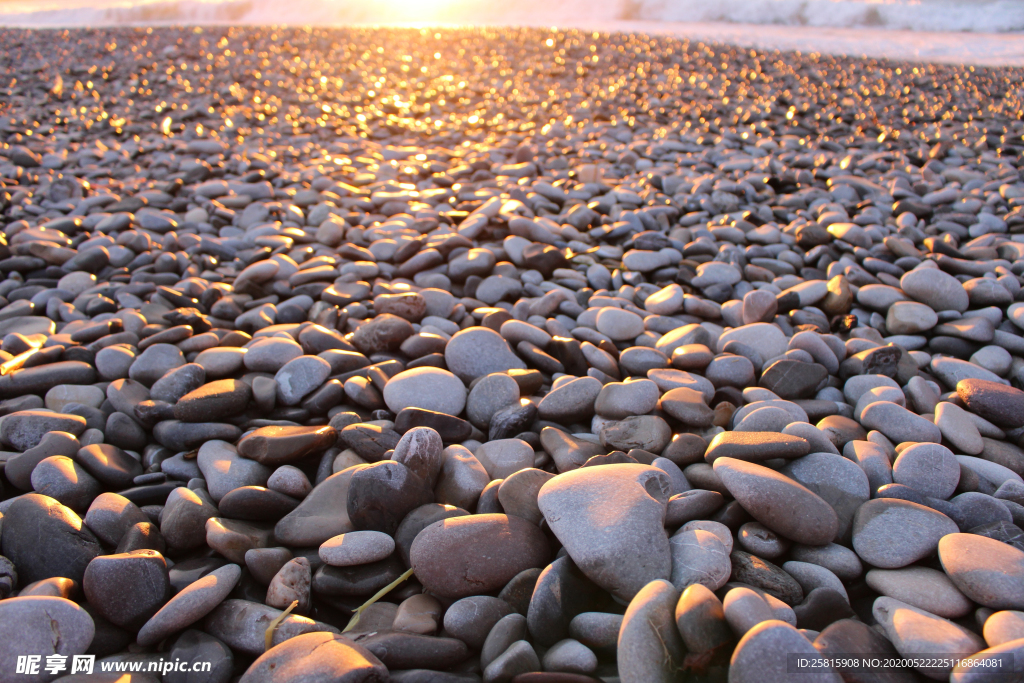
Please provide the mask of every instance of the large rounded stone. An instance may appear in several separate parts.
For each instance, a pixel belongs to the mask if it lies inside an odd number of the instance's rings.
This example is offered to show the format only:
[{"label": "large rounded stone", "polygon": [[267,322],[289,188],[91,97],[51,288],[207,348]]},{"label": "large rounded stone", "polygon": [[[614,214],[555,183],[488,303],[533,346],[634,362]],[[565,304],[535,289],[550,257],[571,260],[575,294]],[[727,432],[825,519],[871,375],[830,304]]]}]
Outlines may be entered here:
[{"label": "large rounded stone", "polygon": [[[73,656],[85,653],[93,639],[95,628],[93,620],[88,613],[72,601],[59,597],[28,596],[11,598],[0,601],[0,669],[3,673],[3,680],[31,683],[44,683],[58,677],[58,673],[48,673],[45,668],[46,658],[52,655],[62,655],[65,662],[70,662]],[[43,658],[36,674],[17,674],[18,656],[37,655]]]},{"label": "large rounded stone", "polygon": [[914,502],[891,498],[876,498],[865,503],[858,510],[854,518],[852,543],[855,551],[862,560],[876,567],[894,569],[906,566],[933,553],[942,537],[960,531],[955,522],[942,513]]},{"label": "large rounded stone", "polygon": [[917,301],[927,305],[934,311],[953,310],[960,312],[967,310],[969,303],[969,297],[964,287],[955,277],[936,268],[923,268],[912,270],[903,275],[900,281],[900,286],[904,292]]},{"label": "large rounded stone", "polygon": [[624,683],[671,683],[677,680],[677,672],[681,670],[686,651],[675,621],[675,610],[680,593],[670,582],[661,579],[651,581],[638,590],[630,602],[622,622],[617,645],[617,658],[619,679]]},{"label": "large rounded stone", "polygon": [[456,333],[447,343],[444,354],[447,368],[465,382],[495,372],[506,372],[513,369],[525,369],[526,365],[511,349],[506,341],[495,331],[485,327],[470,327]]},{"label": "large rounded stone", "polygon": [[152,550],[138,550],[132,552],[98,557],[89,564],[84,575],[83,588],[86,598],[99,615],[116,625],[135,632],[162,606],[170,591],[166,562],[161,554]]},{"label": "large rounded stone", "polygon": [[538,527],[520,518],[498,514],[484,514],[449,518],[430,525],[417,535],[410,550],[410,561],[418,580],[431,592],[446,598],[459,598],[499,590],[521,571],[545,566],[550,556],[550,543]]},{"label": "large rounded stone", "polygon": [[238,683],[388,683],[391,679],[387,669],[380,660],[366,649],[349,638],[339,634],[322,631],[302,634],[278,644],[258,657],[240,679]]},{"label": "large rounded stone", "polygon": [[[802,633],[788,623],[775,619],[769,619],[758,624],[745,633],[734,651],[730,662],[729,683],[754,683],[758,681],[778,681],[788,683],[808,682],[819,683],[841,683],[843,678],[826,665],[821,655]],[[793,654],[799,659],[810,660],[808,666],[793,672],[791,661]]]},{"label": "large rounded stone", "polygon": [[34,494],[26,494],[13,502],[4,514],[1,541],[2,555],[14,562],[22,585],[54,577],[65,577],[80,583],[88,564],[103,551],[99,542],[74,512],[50,497]]},{"label": "large rounded stone", "polygon": [[809,545],[821,545],[831,542],[836,536],[839,526],[839,521],[835,511],[827,502],[804,486],[789,478],[764,466],[731,458],[717,458],[713,465],[714,472],[743,508],[760,523],[790,540]]},{"label": "large rounded stone", "polygon": [[946,573],[953,582],[963,593],[976,602],[991,609],[1024,609],[1024,552],[1012,546],[997,540],[974,534],[952,533],[940,539],[938,545],[939,558]]},{"label": "large rounded stone", "polygon": [[587,467],[560,474],[543,485],[538,496],[538,505],[552,531],[576,564],[591,580],[621,600],[629,600],[650,581],[670,578],[672,560],[664,523],[667,501],[671,494],[671,480],[661,469],[639,464],[614,464],[597,467]]},{"label": "large rounded stone", "polygon": [[389,409],[396,414],[405,408],[414,407],[455,416],[461,413],[466,403],[467,390],[461,380],[450,372],[439,368],[427,367],[420,367],[401,372],[390,379],[384,387],[383,397]]}]

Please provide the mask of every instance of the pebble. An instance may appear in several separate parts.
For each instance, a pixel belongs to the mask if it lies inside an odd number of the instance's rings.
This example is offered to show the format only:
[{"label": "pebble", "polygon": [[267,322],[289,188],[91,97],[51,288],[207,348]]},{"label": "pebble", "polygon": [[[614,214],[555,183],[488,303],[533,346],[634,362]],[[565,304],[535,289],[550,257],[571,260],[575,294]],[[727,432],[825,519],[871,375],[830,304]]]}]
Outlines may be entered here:
[{"label": "pebble", "polygon": [[835,539],[839,526],[839,520],[833,508],[821,498],[800,484],[763,466],[727,457],[720,457],[715,460],[713,469],[723,484],[749,514],[770,529],[792,541],[813,545],[822,545]]},{"label": "pebble", "polygon": [[384,388],[383,397],[389,409],[396,414],[405,408],[412,407],[458,416],[466,405],[466,388],[456,376],[449,372],[438,368],[423,367],[400,372],[389,380]]},{"label": "pebble", "polygon": [[893,464],[893,482],[908,486],[924,496],[941,499],[947,499],[953,494],[960,479],[960,464],[950,450],[939,444],[919,443],[902,450]]},{"label": "pebble", "polygon": [[542,567],[549,557],[549,545],[547,540],[537,527],[519,518],[498,514],[480,514],[454,518],[433,523],[416,536],[410,551],[410,560],[416,576],[424,586],[437,595],[448,598],[459,598],[499,589],[520,572],[531,567]]},{"label": "pebble", "polygon": [[974,534],[952,533],[941,538],[938,545],[939,559],[946,573],[960,591],[977,603],[993,609],[1019,609],[1024,606],[1021,587],[1024,576],[1024,552],[1000,541]]},{"label": "pebble", "polygon": [[[837,683],[843,679],[823,661],[822,656],[809,640],[792,625],[776,619],[770,619],[760,623],[746,632],[737,645],[730,664],[730,680],[742,682],[770,679],[779,681],[804,680]],[[792,674],[789,665],[791,654],[814,662],[812,672]]]},{"label": "pebble", "polygon": [[852,545],[858,556],[864,561],[878,568],[893,569],[907,566],[935,552],[940,539],[949,534],[958,533],[958,528],[955,522],[940,512],[913,502],[891,498],[879,498],[868,501],[859,508],[855,516],[852,531]]},{"label": "pebble", "polygon": [[547,523],[574,562],[588,578],[619,599],[628,600],[653,579],[669,579],[672,561],[669,540],[662,527],[671,484],[667,474],[653,467],[629,464],[616,464],[590,468],[584,468],[561,474],[548,481],[540,490],[537,503]]},{"label": "pebble", "polygon": [[214,440],[205,442],[200,448],[196,459],[207,484],[207,489],[215,503],[219,503],[226,494],[240,487],[249,486],[264,486],[273,472],[269,468],[259,463],[239,455],[234,446],[226,442]]},{"label": "pebble", "polygon": [[141,628],[136,641],[141,645],[151,645],[159,642],[168,636],[202,619],[226,598],[234,588],[241,576],[241,568],[235,564],[227,564],[199,578],[180,591],[158,610]]},{"label": "pebble", "polygon": [[714,591],[719,589],[729,580],[732,570],[729,554],[731,550],[715,535],[709,532],[697,529],[679,531],[669,539],[672,561],[671,581],[677,590],[682,591],[694,584],[701,584]]},{"label": "pebble", "polygon": [[902,656],[910,658],[926,653],[936,655],[931,661],[926,659],[914,668],[931,678],[945,678],[953,667],[945,662],[945,658],[959,658],[969,656],[984,648],[984,641],[976,634],[952,622],[890,597],[878,597],[872,606],[872,614],[896,649]]},{"label": "pebble", "polygon": [[22,674],[17,676],[23,680],[38,683],[53,680],[55,673],[46,671],[43,665],[49,656],[61,656],[70,662],[74,656],[86,653],[96,631],[93,619],[88,612],[70,600],[61,597],[39,596],[10,597],[0,602],[0,640],[3,644],[0,654],[0,664],[6,672],[17,672],[17,657],[29,652],[41,656],[40,669],[34,674]]},{"label": "pebble", "polygon": [[[830,79],[819,79],[814,61],[628,34],[446,29],[443,35],[388,28],[339,39],[334,29],[204,31],[157,26],[141,37],[116,28],[68,31],[55,48],[43,32],[2,33],[10,104],[0,122],[3,242],[0,246],[0,441],[4,447],[0,595],[52,595],[92,604],[96,654],[128,662],[184,653],[216,664],[208,683],[247,680],[331,679],[418,681],[580,681],[580,676],[786,680],[780,647],[807,654],[816,630],[825,652],[896,653],[882,633],[853,626],[880,593],[934,614],[935,653],[956,651],[963,634],[936,621],[1013,595],[1024,517],[1021,378],[1023,185],[1019,178],[1021,122],[979,109],[964,93],[1005,91],[1006,72],[952,67],[929,71],[927,84],[907,65],[885,67],[883,93],[858,58],[828,57]],[[168,606],[229,559],[246,568],[197,630],[173,637],[202,615],[157,635],[161,653],[133,653],[130,632],[176,590]],[[649,633],[633,644],[663,658],[638,664],[617,643],[622,609],[649,587],[674,583],[691,609],[666,597],[662,627],[683,637],[687,654],[669,666]],[[291,601],[323,623],[293,613],[276,632],[283,645],[346,626],[346,615],[411,566],[417,573],[367,610],[352,637],[316,636],[339,656],[321,659],[312,645],[260,666],[266,625]],[[453,602],[506,604],[524,619],[481,657],[487,625],[437,635]],[[368,532],[377,543],[346,566],[321,565],[320,546]],[[644,57],[644,77],[616,92],[625,52]],[[681,60],[719,86],[702,90],[669,68]],[[437,99],[421,86],[445,75],[462,98]],[[877,134],[932,120],[927,136]],[[761,88],[736,75],[756,62]],[[994,548],[991,553],[945,549],[957,542]],[[551,70],[551,50],[561,49],[568,64]],[[491,97],[496,72],[513,83]],[[702,583],[727,593],[724,607]]]},{"label": "pebble", "polygon": [[[88,564],[102,553],[101,545],[76,513],[48,496],[31,493],[17,498],[4,511],[3,532],[0,536],[0,553],[15,564],[20,581],[25,584],[54,577],[68,578],[80,584]],[[45,544],[39,541],[45,537]]]},{"label": "pebble", "polygon": [[685,648],[675,622],[675,611],[680,593],[672,584],[665,580],[655,580],[645,585],[631,600],[624,616],[619,634],[617,653],[618,670],[620,679],[628,683],[672,681],[681,667],[685,654]]},{"label": "pebble", "polygon": [[393,553],[395,548],[395,543],[393,538],[387,534],[377,531],[365,530],[348,532],[330,539],[321,545],[319,551],[320,559],[329,565],[342,567],[366,564],[384,559]]},{"label": "pebble", "polygon": [[444,356],[448,369],[464,382],[492,373],[526,368],[525,363],[514,354],[506,342],[497,332],[485,327],[474,326],[464,329],[452,336],[445,348]]},{"label": "pebble", "polygon": [[912,566],[896,570],[872,569],[865,576],[866,583],[879,594],[896,599],[941,617],[949,619],[956,619],[967,615],[973,608],[972,602],[963,594],[943,571],[921,566]]},{"label": "pebble", "polygon": [[134,632],[150,619],[163,605],[170,592],[166,561],[160,553],[152,550],[138,550],[133,552],[96,557],[86,568],[82,586],[86,598],[99,615],[115,625]]},{"label": "pebble", "polygon": [[296,683],[304,678],[315,680],[343,680],[355,683],[375,683],[387,680],[389,671],[380,660],[362,646],[339,634],[327,632],[312,632],[298,635],[276,645],[259,656],[240,679],[240,683]]}]

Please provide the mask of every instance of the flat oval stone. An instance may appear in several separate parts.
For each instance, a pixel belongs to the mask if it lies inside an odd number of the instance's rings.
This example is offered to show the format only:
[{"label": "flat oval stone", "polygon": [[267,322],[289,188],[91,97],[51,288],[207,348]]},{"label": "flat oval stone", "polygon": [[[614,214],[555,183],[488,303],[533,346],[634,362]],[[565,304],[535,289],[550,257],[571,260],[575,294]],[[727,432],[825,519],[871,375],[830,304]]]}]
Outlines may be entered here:
[{"label": "flat oval stone", "polygon": [[833,508],[839,521],[838,538],[848,538],[854,516],[858,508],[872,496],[868,477],[862,469],[853,461],[832,453],[811,453],[803,457],[791,461],[778,471],[798,482],[823,499]]},{"label": "flat oval stone", "polygon": [[425,588],[442,597],[457,598],[498,590],[524,569],[544,566],[550,556],[549,542],[539,528],[519,518],[496,514],[457,517],[436,522],[417,534],[410,551],[410,560],[416,576]]},{"label": "flat oval stone", "polygon": [[[776,619],[771,619],[758,624],[745,633],[737,645],[730,661],[729,680],[736,683],[754,683],[758,681],[812,681],[816,683],[840,683],[844,679],[823,663],[822,656],[810,641],[792,625]],[[814,662],[808,666],[811,671],[802,671],[795,675],[791,673],[790,660],[792,655]]]},{"label": "flat oval stone", "polygon": [[838,517],[832,507],[820,497],[802,485],[766,467],[732,458],[717,458],[713,465],[714,472],[743,508],[765,526],[793,541],[810,545],[823,545],[835,539],[839,526]]},{"label": "flat oval stone", "polygon": [[120,495],[107,492],[99,495],[92,502],[84,518],[84,523],[100,540],[108,545],[116,545],[128,529],[139,523],[150,522],[148,518],[137,505]]},{"label": "flat oval stone", "polygon": [[878,401],[868,405],[864,410],[861,417],[861,423],[865,428],[878,430],[894,443],[911,442],[930,442],[937,443],[941,441],[941,433],[938,427],[932,422],[916,414],[897,404],[887,401]]},{"label": "flat oval stone", "polygon": [[[84,654],[89,647],[96,631],[93,620],[87,612],[72,601],[60,597],[38,596],[11,597],[0,602],[0,668],[8,679],[39,683],[52,680],[55,676],[45,671],[46,658],[54,654],[66,658],[60,661],[70,662],[72,656]],[[38,673],[33,675],[15,674],[18,656],[25,656],[26,652],[42,657]]]},{"label": "flat oval stone", "polygon": [[456,416],[461,413],[466,403],[467,390],[461,380],[450,372],[439,368],[419,367],[398,373],[388,381],[384,388],[383,397],[389,409],[396,414],[408,407],[415,407]]},{"label": "flat oval stone", "polygon": [[964,287],[955,277],[935,268],[915,269],[904,274],[900,280],[900,286],[904,292],[916,300],[927,305],[935,311],[954,310],[961,312],[966,311],[969,305],[969,297]]},{"label": "flat oval stone", "polygon": [[185,365],[185,359],[180,349],[172,344],[156,343],[146,348],[133,362],[129,372],[130,378],[147,386],[151,386],[168,372]]},{"label": "flat oval stone", "polygon": [[243,360],[246,369],[255,372],[275,373],[290,361],[303,355],[302,346],[292,340],[278,337],[254,339],[247,347]]},{"label": "flat oval stone", "polygon": [[949,449],[939,444],[927,443],[919,443],[902,450],[893,464],[893,479],[895,483],[906,485],[925,496],[945,500],[953,494],[960,480],[960,464]]},{"label": "flat oval stone", "polygon": [[854,550],[861,559],[874,566],[887,569],[895,569],[906,566],[933,553],[942,537],[960,531],[955,522],[940,512],[913,502],[891,498],[876,498],[865,503],[859,508],[854,518],[852,542]]},{"label": "flat oval stone", "polygon": [[206,372],[202,366],[195,363],[189,363],[169,372],[152,385],[149,398],[173,404],[186,395],[202,386],[206,379]]},{"label": "flat oval stone", "polygon": [[810,449],[809,443],[801,437],[772,432],[733,432],[725,431],[714,436],[704,455],[704,460],[712,465],[719,457],[724,457],[751,462],[757,462],[777,458],[796,458],[806,455]]},{"label": "flat oval stone", "polygon": [[973,608],[971,601],[960,591],[946,574],[941,571],[927,567],[913,566],[895,570],[871,569],[865,576],[866,584],[880,594],[891,597],[941,617],[952,619],[962,617],[970,613]]},{"label": "flat oval stone", "polygon": [[564,423],[569,423],[579,421],[593,415],[595,402],[603,387],[599,381],[591,377],[573,378],[555,388],[541,399],[538,408],[541,419]]},{"label": "flat oval stone", "polygon": [[970,411],[1000,426],[1016,428],[1024,424],[1024,391],[995,382],[979,379],[962,379],[956,385],[957,394]]},{"label": "flat oval stone", "polygon": [[31,476],[32,487],[35,492],[55,499],[61,503],[78,512],[86,510],[92,501],[102,490],[101,484],[70,458],[63,456],[53,456],[43,460],[35,466]]},{"label": "flat oval stone", "polygon": [[206,384],[182,396],[174,406],[174,418],[186,422],[207,422],[233,415],[244,411],[252,397],[251,386],[239,380],[225,379]]},{"label": "flat oval stone", "polygon": [[707,405],[701,392],[685,387],[677,387],[666,392],[661,396],[660,405],[662,410],[683,424],[690,427],[711,427],[714,419],[714,411]]},{"label": "flat oval stone", "polygon": [[1008,642],[1024,638],[1024,612],[1005,610],[994,613],[985,620],[983,630],[984,638],[990,647],[995,647]]},{"label": "flat oval stone", "polygon": [[163,420],[153,428],[153,435],[160,444],[173,451],[188,451],[199,447],[206,442],[211,440],[236,441],[241,434],[241,430],[233,424],[214,422],[188,423],[177,420]]},{"label": "flat oval stone", "polygon": [[337,596],[347,598],[363,598],[371,596],[398,578],[407,569],[396,556],[391,556],[383,560],[367,564],[338,567],[325,564],[321,565],[313,577],[312,588],[315,593],[328,596]]},{"label": "flat oval stone", "polygon": [[931,678],[941,680],[946,678],[952,668],[952,660],[970,656],[984,648],[984,641],[976,634],[952,622],[892,598],[882,596],[876,599],[872,609],[873,615],[897,650],[904,657],[921,659],[921,665],[914,668]]},{"label": "flat oval stone", "polygon": [[365,530],[350,532],[333,537],[319,547],[319,557],[326,563],[333,566],[351,566],[374,562],[384,559],[393,553],[395,548],[395,541],[390,535],[378,531]]},{"label": "flat oval stone", "polygon": [[246,485],[232,489],[221,498],[218,504],[218,509],[223,516],[234,519],[250,521],[275,522],[294,510],[299,505],[299,501],[288,496],[261,486]]},{"label": "flat oval stone", "polygon": [[14,563],[20,580],[23,585],[54,577],[70,578],[80,584],[87,566],[102,550],[99,542],[74,512],[50,497],[31,493],[19,497],[8,507],[3,519],[3,532],[0,536],[0,553]]},{"label": "flat oval stone", "polygon": [[[804,595],[802,587],[793,576],[780,567],[764,559],[739,550],[735,550],[729,555],[733,568],[732,579],[743,584],[756,588],[788,605],[797,605],[803,601]],[[769,606],[771,608],[771,601],[767,601]]]},{"label": "flat oval stone", "polygon": [[329,477],[315,487],[297,508],[280,520],[275,527],[274,534],[279,543],[295,547],[316,546],[333,537],[356,529],[348,518],[347,508],[348,490],[355,468],[348,468]]},{"label": "flat oval stone", "polygon": [[375,462],[381,460],[388,451],[397,447],[401,437],[395,430],[373,424],[357,423],[345,427],[338,433],[338,440],[347,447],[355,451],[360,457],[369,462]]},{"label": "flat oval stone", "polygon": [[352,344],[362,353],[368,354],[397,350],[403,341],[414,334],[414,330],[410,322],[400,317],[387,313],[379,313],[367,323],[357,328],[351,339]]},{"label": "flat oval stone", "polygon": [[641,588],[631,600],[626,610],[619,633],[616,655],[620,680],[631,682],[671,683],[676,680],[676,672],[681,670],[686,652],[675,622],[675,611],[680,593],[666,580],[659,579],[650,582]]},{"label": "flat oval stone", "polygon": [[207,482],[207,489],[214,502],[219,502],[223,497],[236,488],[247,486],[264,486],[272,472],[270,468],[252,460],[242,457],[237,453],[235,447],[225,441],[211,440],[203,444],[198,451],[196,461]]},{"label": "flat oval stone", "polygon": [[73,458],[82,446],[79,441],[74,435],[64,432],[46,432],[35,446],[23,452],[12,455],[6,462],[4,474],[10,483],[22,490],[32,490],[31,475],[36,465],[44,459],[56,455],[60,455]]},{"label": "flat oval stone", "polygon": [[489,632],[501,619],[512,613],[512,607],[503,600],[491,596],[477,595],[463,598],[453,603],[445,613],[443,622],[446,633],[461,640],[474,649],[479,649],[483,646]]},{"label": "flat oval stone", "polygon": [[729,550],[718,537],[707,531],[693,529],[679,532],[669,539],[672,556],[672,567],[671,582],[676,589],[682,591],[694,584],[700,584],[714,591],[725,585],[731,575],[732,567],[729,557]]},{"label": "flat oval stone", "polygon": [[596,324],[598,331],[606,335],[614,341],[622,341],[634,339],[644,331],[643,319],[635,313],[611,306],[600,308],[596,318]]},{"label": "flat oval stone", "polygon": [[372,631],[356,635],[351,639],[372,653],[387,667],[394,670],[444,671],[457,665],[469,656],[470,650],[462,640],[449,637],[438,637],[393,631]]},{"label": "flat oval stone", "polygon": [[791,399],[810,398],[816,393],[817,389],[829,374],[826,368],[816,363],[809,363],[793,360],[782,359],[771,364],[761,375],[758,385],[771,391],[783,399]]},{"label": "flat oval stone", "polygon": [[[227,599],[207,615],[203,623],[203,630],[222,641],[234,650],[255,657],[265,651],[265,634],[272,621],[282,615],[282,611],[262,604],[240,599]],[[320,631],[332,631],[334,628],[302,616],[291,614],[281,620],[274,630],[272,644],[278,644],[305,633]]]},{"label": "flat oval stone", "polygon": [[338,437],[338,432],[327,424],[317,426],[271,426],[261,427],[243,437],[238,443],[237,447],[239,455],[267,466],[275,467],[297,461],[311,454],[322,451],[334,445]]},{"label": "flat oval stone", "polygon": [[526,369],[525,363],[513,353],[507,342],[495,331],[485,327],[473,326],[460,331],[451,337],[445,349],[445,361],[449,370],[462,380],[466,382],[488,374],[498,372],[503,373],[513,369]]},{"label": "flat oval stone", "polygon": [[672,430],[664,419],[656,415],[635,415],[620,420],[607,422],[602,425],[599,432],[601,442],[606,448],[627,451],[634,449],[640,449],[648,452],[659,453],[671,442]]},{"label": "flat oval stone", "polygon": [[406,565],[411,565],[410,552],[412,543],[422,530],[441,520],[456,517],[470,515],[468,511],[454,506],[436,503],[421,506],[411,512],[403,519],[394,535],[395,543],[400,557]]},{"label": "flat oval stone", "polygon": [[974,534],[952,533],[943,537],[938,544],[939,558],[947,575],[965,595],[981,605],[994,609],[1021,609],[1024,605],[1024,552],[1000,541]]},{"label": "flat oval stone", "polygon": [[426,427],[416,427],[404,433],[395,448],[391,460],[401,463],[407,467],[418,476],[432,488],[436,482],[443,462],[443,443],[440,434],[433,429]]},{"label": "flat oval stone", "polygon": [[697,653],[709,652],[731,642],[733,637],[725,618],[722,602],[712,591],[702,584],[694,584],[683,590],[675,609],[676,624],[687,650]]},{"label": "flat oval stone", "polygon": [[0,440],[19,451],[26,451],[37,445],[47,432],[63,432],[78,436],[86,430],[86,420],[76,415],[64,414],[41,410],[27,410],[11,413],[0,418]]},{"label": "flat oval stone", "polygon": [[241,568],[235,564],[228,564],[212,571],[193,582],[181,590],[155,614],[145,624],[138,633],[137,642],[141,645],[153,645],[175,632],[181,630],[202,618],[210,612],[225,599],[241,578]]},{"label": "flat oval stone", "polygon": [[347,683],[386,683],[391,679],[388,670],[380,660],[363,647],[343,635],[327,632],[313,632],[299,635],[280,643],[259,656],[240,679],[239,683],[298,683],[302,681],[335,681]]}]

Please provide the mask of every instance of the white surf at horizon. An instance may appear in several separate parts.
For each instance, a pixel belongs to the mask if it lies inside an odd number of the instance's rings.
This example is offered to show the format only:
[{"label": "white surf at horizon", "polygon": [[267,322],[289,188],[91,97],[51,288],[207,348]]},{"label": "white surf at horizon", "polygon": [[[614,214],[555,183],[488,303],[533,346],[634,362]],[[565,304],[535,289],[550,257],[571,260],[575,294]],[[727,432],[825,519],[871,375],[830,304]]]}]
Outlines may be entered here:
[{"label": "white surf at horizon", "polygon": [[178,0],[0,0],[0,25],[43,28],[158,25],[261,25],[276,24],[325,26],[394,25],[446,25],[563,27],[611,31],[639,31],[762,48],[967,64],[1024,66],[1024,0],[717,0],[711,4],[705,0],[524,0],[511,5],[475,0]]}]

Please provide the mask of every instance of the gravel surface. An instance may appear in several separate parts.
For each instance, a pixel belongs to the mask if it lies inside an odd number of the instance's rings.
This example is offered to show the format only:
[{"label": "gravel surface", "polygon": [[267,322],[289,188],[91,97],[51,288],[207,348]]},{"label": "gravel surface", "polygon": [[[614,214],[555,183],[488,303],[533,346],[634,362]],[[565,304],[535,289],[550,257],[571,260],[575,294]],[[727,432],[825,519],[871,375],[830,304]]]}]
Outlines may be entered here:
[{"label": "gravel surface", "polygon": [[[1024,654],[1024,207],[1021,72],[761,52],[638,35],[525,30],[332,30],[199,28],[0,33],[0,211],[0,466],[0,680],[81,683],[71,657],[91,653],[97,664],[178,660],[177,671],[130,673],[131,683],[490,682],[865,680],[822,656],[931,657],[915,669],[876,670],[883,680],[983,680],[986,654]],[[813,674],[792,673],[791,654],[811,659]],[[211,662],[211,671],[184,673],[194,662]]]}]

